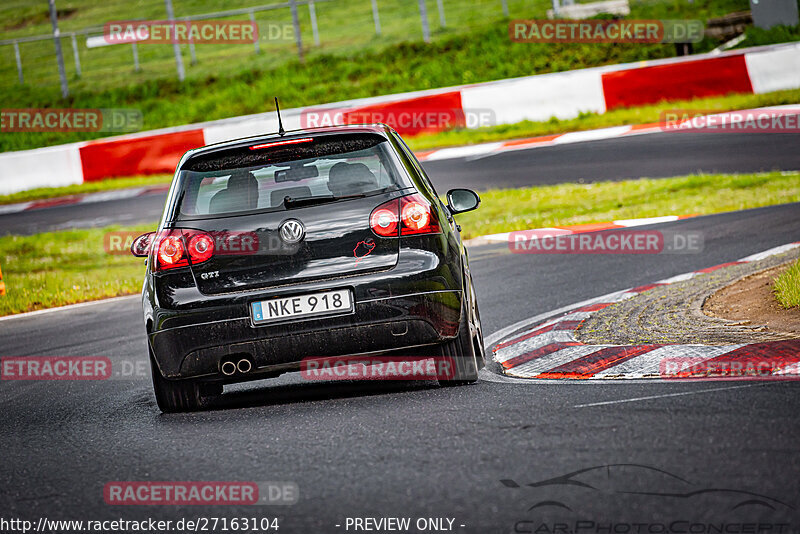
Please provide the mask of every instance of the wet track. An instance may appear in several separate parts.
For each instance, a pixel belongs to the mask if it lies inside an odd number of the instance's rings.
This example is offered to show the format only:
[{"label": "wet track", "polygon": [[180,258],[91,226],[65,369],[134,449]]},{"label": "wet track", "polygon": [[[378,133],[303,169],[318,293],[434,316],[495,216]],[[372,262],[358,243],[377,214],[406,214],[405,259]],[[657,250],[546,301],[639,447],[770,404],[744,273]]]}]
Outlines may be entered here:
[{"label": "wet track", "polygon": [[[444,389],[418,384],[311,384],[293,375],[240,387],[227,393],[215,411],[165,416],[156,409],[148,378],[94,382],[3,382],[0,386],[1,508],[5,517],[83,519],[279,516],[283,532],[343,532],[347,516],[455,517],[455,532],[531,532],[557,508],[536,503],[557,501],[569,505],[566,517],[596,522],[632,520],[663,523],[685,520],[788,522],[800,526],[800,422],[800,384],[793,382],[719,382],[509,383],[489,370],[476,386]],[[522,319],[603,294],[733,260],[799,239],[800,204],[794,204],[672,222],[665,228],[704,231],[705,247],[701,254],[661,256],[514,255],[503,245],[472,248],[472,267],[487,335]],[[145,358],[146,346],[137,297],[0,321],[2,355],[100,355],[119,361]],[[105,482],[122,480],[200,480],[295,481],[300,487],[300,503],[287,507],[111,507],[102,502]],[[621,475],[626,494],[569,485],[523,487],[589,467],[636,463]],[[649,495],[644,483],[655,467],[681,478],[692,491],[677,491],[667,497]],[[519,175],[536,172],[531,161],[515,164]],[[797,152],[784,149],[787,160],[774,165],[800,169],[787,158]],[[444,183],[447,172],[431,168],[434,179]],[[607,166],[597,166],[597,178],[610,178]],[[535,157],[548,158],[543,149]]]}]

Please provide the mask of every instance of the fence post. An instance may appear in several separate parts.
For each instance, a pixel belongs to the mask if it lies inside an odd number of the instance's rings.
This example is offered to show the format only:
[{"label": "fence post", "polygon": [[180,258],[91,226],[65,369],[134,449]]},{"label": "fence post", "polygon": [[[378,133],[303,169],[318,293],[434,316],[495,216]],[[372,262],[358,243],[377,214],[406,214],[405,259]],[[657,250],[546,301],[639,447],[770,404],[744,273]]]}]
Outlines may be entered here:
[{"label": "fence post", "polygon": [[73,50],[74,59],[76,72],[77,77],[80,78],[82,75],[81,65],[80,60],[75,33],[73,32],[71,35],[71,42]]},{"label": "fence post", "polygon": [[315,6],[314,1],[310,0],[308,3],[309,13],[311,24],[313,37],[315,46],[319,46],[320,44]]},{"label": "fence post", "polygon": [[258,35],[257,24],[255,17],[254,11],[251,10],[249,13],[249,18],[254,29],[254,33],[258,36],[254,40],[254,45],[255,53],[258,54],[260,53],[260,35]]},{"label": "fence post", "polygon": [[138,50],[136,42],[134,42],[136,41],[132,42],[132,51],[133,55],[135,72],[139,72],[140,70],[139,59],[138,54]]},{"label": "fence post", "polygon": [[437,6],[439,14],[440,25],[442,28],[446,27],[446,20],[444,8],[443,4],[443,0],[437,0]]},{"label": "fence post", "polygon": [[62,97],[65,98],[69,95],[69,91],[67,82],[60,37],[60,33],[58,28],[57,13],[55,4],[55,0],[49,0],[49,7],[50,17],[53,33],[56,55],[61,86]]},{"label": "fence post", "polygon": [[173,37],[173,51],[175,56],[178,81],[183,82],[185,78],[185,72],[182,58],[179,44],[174,37],[175,32],[174,17],[174,13],[172,4],[172,0],[164,0],[168,19],[172,24],[173,29],[171,33]]},{"label": "fence post", "polygon": [[296,42],[298,50],[298,56],[301,63],[304,62],[302,39],[297,8],[296,0],[289,0],[289,2],[292,18]]},{"label": "fence post", "polygon": [[423,34],[423,38],[426,43],[430,41],[430,34],[429,23],[427,15],[427,11],[426,7],[425,0],[420,0],[418,1],[421,20]]},{"label": "fence post", "polygon": [[559,16],[560,8],[559,0],[552,0],[553,9],[554,17],[558,17]]},{"label": "fence post", "polygon": [[375,28],[376,35],[381,36],[381,27],[379,13],[378,9],[377,0],[371,0],[373,16]]},{"label": "fence post", "polygon": [[509,17],[509,10],[507,0],[502,0],[502,8],[504,17],[507,18]]},{"label": "fence post", "polygon": [[13,45],[15,56],[18,75],[19,80],[20,84],[24,84],[24,80],[22,66],[20,53],[18,43],[18,42],[14,40]]}]

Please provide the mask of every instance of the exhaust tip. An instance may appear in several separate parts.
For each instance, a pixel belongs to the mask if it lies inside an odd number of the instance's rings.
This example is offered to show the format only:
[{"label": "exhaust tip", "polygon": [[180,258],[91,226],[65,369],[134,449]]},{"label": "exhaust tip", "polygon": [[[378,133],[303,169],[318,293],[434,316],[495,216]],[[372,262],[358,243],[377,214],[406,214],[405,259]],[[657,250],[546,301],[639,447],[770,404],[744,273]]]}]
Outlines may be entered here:
[{"label": "exhaust tip", "polygon": [[237,369],[237,365],[230,361],[226,361],[221,364],[221,371],[224,375],[229,376],[233,375]]},{"label": "exhaust tip", "polygon": [[247,359],[241,359],[237,364],[237,368],[240,373],[245,373],[249,372],[252,368],[252,363]]}]

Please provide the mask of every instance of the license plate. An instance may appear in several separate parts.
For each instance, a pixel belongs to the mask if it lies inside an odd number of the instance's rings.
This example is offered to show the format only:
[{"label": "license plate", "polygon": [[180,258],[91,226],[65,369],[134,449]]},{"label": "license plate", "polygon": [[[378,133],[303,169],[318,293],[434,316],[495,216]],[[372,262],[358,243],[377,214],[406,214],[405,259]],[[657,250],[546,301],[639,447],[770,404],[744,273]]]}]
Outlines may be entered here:
[{"label": "license plate", "polygon": [[262,323],[332,314],[353,312],[353,301],[350,289],[341,289],[287,297],[275,298],[251,303],[252,316],[255,323]]}]

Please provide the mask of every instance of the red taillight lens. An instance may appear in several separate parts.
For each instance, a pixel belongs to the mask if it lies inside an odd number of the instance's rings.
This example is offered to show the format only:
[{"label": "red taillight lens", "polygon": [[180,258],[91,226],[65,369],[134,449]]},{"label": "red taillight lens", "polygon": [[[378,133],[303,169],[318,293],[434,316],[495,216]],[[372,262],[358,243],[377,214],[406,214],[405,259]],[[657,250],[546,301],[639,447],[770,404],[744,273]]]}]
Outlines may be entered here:
[{"label": "red taillight lens", "polygon": [[192,263],[195,264],[203,262],[209,259],[214,254],[214,242],[210,235],[203,233],[197,233],[188,237],[187,235],[188,241],[187,246]]},{"label": "red taillight lens", "polygon": [[188,265],[188,261],[184,253],[184,246],[180,234],[176,235],[169,235],[163,238],[159,243],[157,252],[158,262],[161,268],[166,269]]},{"label": "red taillight lens", "polygon": [[437,218],[430,205],[422,196],[415,194],[400,198],[401,214],[401,235],[409,235],[439,233],[441,230]]},{"label": "red taillight lens", "polygon": [[397,237],[398,233],[398,224],[399,220],[397,214],[397,201],[394,200],[377,207],[370,216],[370,228],[378,235],[384,237]]},{"label": "red taillight lens", "polygon": [[155,239],[153,249],[153,271],[159,271],[182,267],[207,261],[214,254],[214,241],[210,235],[202,231],[173,229],[162,231]]},{"label": "red taillight lens", "polygon": [[441,231],[436,215],[429,202],[420,195],[414,194],[402,198],[384,203],[373,210],[370,217],[370,228],[378,235],[382,237],[398,237],[398,235],[413,235],[437,233]]}]

